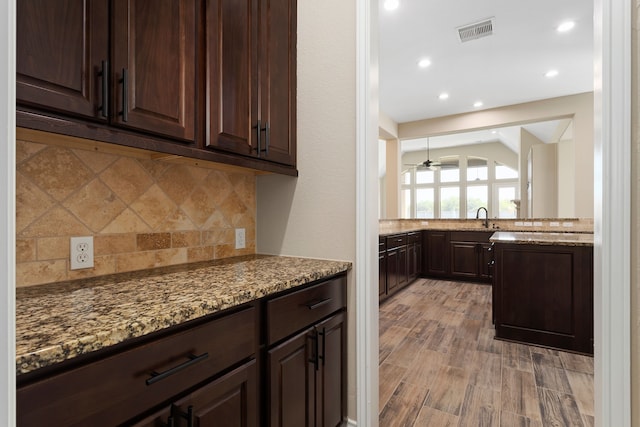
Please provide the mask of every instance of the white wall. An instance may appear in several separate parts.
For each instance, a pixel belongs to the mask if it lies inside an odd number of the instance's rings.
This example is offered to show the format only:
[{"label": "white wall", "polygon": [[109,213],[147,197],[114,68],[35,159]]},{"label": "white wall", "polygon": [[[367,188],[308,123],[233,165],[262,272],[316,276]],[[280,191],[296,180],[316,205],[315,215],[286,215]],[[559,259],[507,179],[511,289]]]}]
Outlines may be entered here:
[{"label": "white wall", "polygon": [[[258,176],[257,193],[257,249],[258,253],[289,255],[355,261],[356,221],[356,99],[356,3],[340,0],[298,1],[297,94],[297,156],[298,178],[273,175]],[[348,300],[349,304],[349,417],[355,419],[355,316],[354,279],[352,271],[349,278]]]}]

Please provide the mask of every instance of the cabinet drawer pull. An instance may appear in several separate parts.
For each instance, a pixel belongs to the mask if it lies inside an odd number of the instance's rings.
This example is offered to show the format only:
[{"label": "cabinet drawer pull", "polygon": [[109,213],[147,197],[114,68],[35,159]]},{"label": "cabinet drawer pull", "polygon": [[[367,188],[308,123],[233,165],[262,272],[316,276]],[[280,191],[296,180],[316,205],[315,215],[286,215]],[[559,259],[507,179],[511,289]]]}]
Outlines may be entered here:
[{"label": "cabinet drawer pull", "polygon": [[203,353],[202,355],[196,356],[192,354],[188,356],[189,360],[179,365],[159,373],[155,371],[151,372],[151,377],[146,380],[146,385],[151,385],[172,375],[190,366],[195,364],[208,358],[208,353]]},{"label": "cabinet drawer pull", "polygon": [[313,310],[319,307],[323,306],[327,304],[331,301],[331,298],[326,298],[326,299],[315,302],[313,302],[305,304],[309,310]]}]

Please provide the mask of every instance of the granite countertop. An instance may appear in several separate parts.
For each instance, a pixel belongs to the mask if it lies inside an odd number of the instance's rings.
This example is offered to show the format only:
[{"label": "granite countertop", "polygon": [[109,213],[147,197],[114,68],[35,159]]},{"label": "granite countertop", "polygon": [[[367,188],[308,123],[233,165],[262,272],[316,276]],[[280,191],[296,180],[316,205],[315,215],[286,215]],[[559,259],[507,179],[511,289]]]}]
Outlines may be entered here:
[{"label": "granite countertop", "polygon": [[352,267],[348,262],[289,257],[252,255],[222,260],[115,275],[16,289],[16,374],[22,374],[141,336],[191,320],[346,271]]},{"label": "granite countertop", "polygon": [[491,242],[525,244],[549,245],[566,246],[593,246],[593,234],[583,233],[562,233],[540,232],[507,232],[501,231],[493,234],[490,239]]},{"label": "granite countertop", "polygon": [[386,236],[395,234],[426,230],[451,231],[467,231],[494,232],[498,231],[527,232],[586,233],[593,233],[593,220],[582,218],[545,218],[523,219],[501,219],[489,218],[489,228],[485,228],[482,219],[436,219],[420,220],[416,219],[384,220],[379,220],[379,236]]}]

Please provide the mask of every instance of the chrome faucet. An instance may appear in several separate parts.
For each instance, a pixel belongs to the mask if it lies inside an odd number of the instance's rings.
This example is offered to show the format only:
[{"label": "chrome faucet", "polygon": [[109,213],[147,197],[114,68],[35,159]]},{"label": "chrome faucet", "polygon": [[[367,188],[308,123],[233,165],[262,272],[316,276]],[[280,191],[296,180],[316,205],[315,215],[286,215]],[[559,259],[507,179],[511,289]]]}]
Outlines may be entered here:
[{"label": "chrome faucet", "polygon": [[479,215],[481,210],[484,210],[485,214],[485,218],[483,222],[484,227],[488,229],[489,228],[488,213],[487,209],[485,207],[481,207],[477,209],[476,215],[476,219],[479,219],[480,217]]}]

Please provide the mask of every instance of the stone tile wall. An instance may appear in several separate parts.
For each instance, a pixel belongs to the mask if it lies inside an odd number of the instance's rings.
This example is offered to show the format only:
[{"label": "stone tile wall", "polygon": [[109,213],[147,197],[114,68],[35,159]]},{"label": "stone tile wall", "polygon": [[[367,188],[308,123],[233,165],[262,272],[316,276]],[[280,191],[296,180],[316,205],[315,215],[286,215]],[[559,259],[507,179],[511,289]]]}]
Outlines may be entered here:
[{"label": "stone tile wall", "polygon": [[[16,149],[16,229],[17,287],[183,263],[223,258],[255,252],[256,187],[254,174],[220,171],[214,169],[67,147],[18,139]],[[70,271],[69,266],[69,240],[71,236],[94,236],[95,268]],[[235,228],[246,228],[246,249],[235,250]]]}]

